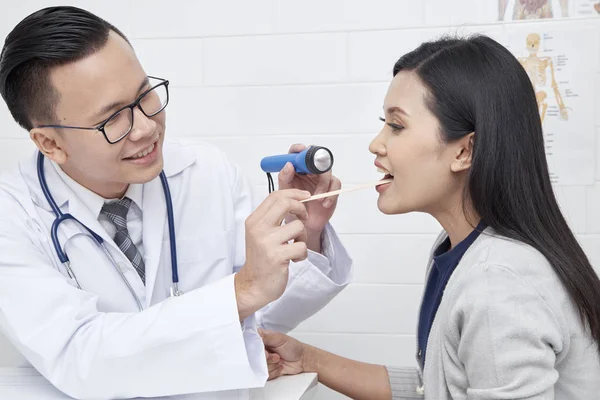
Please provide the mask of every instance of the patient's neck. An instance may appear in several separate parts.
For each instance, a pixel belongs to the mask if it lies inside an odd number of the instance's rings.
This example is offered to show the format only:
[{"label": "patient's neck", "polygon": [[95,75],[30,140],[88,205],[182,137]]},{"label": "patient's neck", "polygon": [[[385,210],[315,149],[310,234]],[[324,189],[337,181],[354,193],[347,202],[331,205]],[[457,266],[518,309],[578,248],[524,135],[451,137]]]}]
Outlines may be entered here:
[{"label": "patient's neck", "polygon": [[438,221],[448,235],[451,243],[451,249],[463,240],[473,231],[480,221],[481,218],[472,206],[468,205],[464,208],[462,200],[452,204],[451,206],[443,208],[438,212],[432,214]]}]

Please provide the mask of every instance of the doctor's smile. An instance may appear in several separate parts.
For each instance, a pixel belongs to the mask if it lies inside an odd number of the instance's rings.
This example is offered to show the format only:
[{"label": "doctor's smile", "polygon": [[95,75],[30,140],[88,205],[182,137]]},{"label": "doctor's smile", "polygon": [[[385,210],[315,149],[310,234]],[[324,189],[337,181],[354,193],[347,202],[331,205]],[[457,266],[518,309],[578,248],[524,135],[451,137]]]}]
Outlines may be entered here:
[{"label": "doctor's smile", "polygon": [[132,161],[136,164],[141,165],[145,165],[149,164],[153,162],[158,158],[161,151],[159,150],[160,144],[156,141],[146,148],[138,152],[131,156],[125,158],[123,160]]}]

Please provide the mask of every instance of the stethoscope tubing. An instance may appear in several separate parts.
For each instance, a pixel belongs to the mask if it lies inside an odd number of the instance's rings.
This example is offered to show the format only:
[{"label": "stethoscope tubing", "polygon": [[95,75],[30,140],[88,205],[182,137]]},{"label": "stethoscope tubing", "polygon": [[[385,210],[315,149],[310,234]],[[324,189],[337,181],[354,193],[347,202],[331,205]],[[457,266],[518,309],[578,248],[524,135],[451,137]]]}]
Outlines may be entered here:
[{"label": "stethoscope tubing", "polygon": [[[127,279],[106,247],[102,238],[92,230],[82,223],[69,213],[62,213],[51,194],[45,177],[44,164],[44,155],[39,151],[37,159],[37,174],[41,189],[56,218],[53,222],[51,228],[51,238],[57,255],[61,263],[66,267],[69,277],[75,281],[80,290],[81,286],[75,274],[71,267],[69,258],[61,246],[58,237],[58,229],[61,223],[67,220],[72,220],[83,226],[101,248],[119,274],[133,296],[140,310],[143,310],[143,306],[135,291]],[[172,272],[172,280],[171,295],[176,296],[183,294],[179,289],[179,280],[176,247],[176,240],[174,224],[174,217],[171,194],[167,179],[164,171],[161,171],[160,178],[164,193],[167,212],[167,218],[169,233],[171,266]]]}]

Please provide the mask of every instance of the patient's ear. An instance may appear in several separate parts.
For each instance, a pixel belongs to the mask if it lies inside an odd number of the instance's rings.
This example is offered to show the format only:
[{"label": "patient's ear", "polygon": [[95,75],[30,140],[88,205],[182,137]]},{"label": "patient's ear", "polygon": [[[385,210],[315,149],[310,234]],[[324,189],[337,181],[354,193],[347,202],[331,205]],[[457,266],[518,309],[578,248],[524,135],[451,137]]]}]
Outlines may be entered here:
[{"label": "patient's ear", "polygon": [[60,165],[66,163],[67,155],[61,145],[61,137],[55,128],[33,128],[30,132],[30,137],[43,155]]},{"label": "patient's ear", "polygon": [[474,144],[474,137],[475,133],[473,132],[467,135],[466,135],[453,144],[453,147],[455,147],[455,155],[452,161],[451,166],[451,170],[454,172],[459,172],[464,171],[470,168],[472,164],[472,160]]}]

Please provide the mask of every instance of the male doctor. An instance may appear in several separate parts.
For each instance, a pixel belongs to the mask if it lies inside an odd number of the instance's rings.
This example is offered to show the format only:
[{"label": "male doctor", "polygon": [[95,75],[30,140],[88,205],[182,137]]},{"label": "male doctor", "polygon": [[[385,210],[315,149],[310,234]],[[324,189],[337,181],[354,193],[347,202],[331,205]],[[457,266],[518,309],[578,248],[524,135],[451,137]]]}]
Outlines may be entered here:
[{"label": "male doctor", "polygon": [[[255,211],[251,210],[251,190],[238,168],[228,163],[217,149],[206,145],[193,150],[164,142],[169,81],[148,77],[123,33],[92,13],[72,7],[53,7],[37,11],[20,22],[6,38],[0,61],[0,91],[16,121],[27,130],[42,155],[40,168],[57,209],[78,219],[65,221],[58,227],[58,250],[50,234],[56,211],[41,188],[37,166],[37,152],[0,180],[0,329],[19,353],[57,388],[72,397],[97,399],[160,396],[204,392],[209,399],[249,398],[247,388],[264,385],[268,375],[264,347],[256,327],[287,331],[325,306],[348,282],[352,263],[329,223],[336,201],[300,203],[313,193],[338,189],[341,183],[330,174],[300,179],[289,164],[279,178],[280,191],[271,194]],[[170,296],[173,277],[165,193],[159,175],[163,169],[170,188],[181,295]],[[56,255],[61,249],[69,257],[70,269]]]}]

